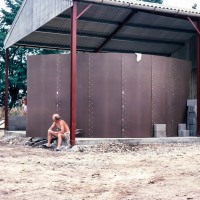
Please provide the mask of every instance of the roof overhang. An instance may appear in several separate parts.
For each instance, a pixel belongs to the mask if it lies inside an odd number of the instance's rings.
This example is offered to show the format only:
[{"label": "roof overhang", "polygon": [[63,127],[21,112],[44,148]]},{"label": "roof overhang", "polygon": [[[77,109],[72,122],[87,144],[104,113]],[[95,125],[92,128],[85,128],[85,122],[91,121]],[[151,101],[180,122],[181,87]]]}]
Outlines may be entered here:
[{"label": "roof overhang", "polygon": [[[78,1],[78,15],[91,4],[89,8],[77,21],[77,51],[102,52],[125,52],[132,53],[137,52],[149,54],[164,55],[169,56],[185,45],[186,42],[196,35],[196,31],[189,21],[188,17],[195,21],[199,19],[200,15],[200,11],[177,8],[156,4],[130,0],[129,1],[99,0],[84,0]],[[17,46],[38,47],[54,49],[70,50],[71,20],[71,8],[73,5],[73,1],[51,0],[51,5],[48,0],[25,0],[22,5],[20,10],[17,15],[4,43],[6,49],[13,45]]]}]

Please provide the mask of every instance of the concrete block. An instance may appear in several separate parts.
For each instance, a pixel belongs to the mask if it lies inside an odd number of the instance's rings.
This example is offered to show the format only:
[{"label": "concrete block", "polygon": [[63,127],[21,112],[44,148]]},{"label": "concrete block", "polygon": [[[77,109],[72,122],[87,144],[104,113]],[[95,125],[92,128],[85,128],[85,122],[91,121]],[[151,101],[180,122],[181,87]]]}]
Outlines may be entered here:
[{"label": "concrete block", "polygon": [[197,113],[197,106],[196,105],[194,106],[188,106],[188,110],[187,108],[188,112],[193,112]]},{"label": "concrete block", "polygon": [[186,137],[190,136],[190,131],[188,130],[179,130],[178,132],[178,136],[181,137]]},{"label": "concrete block", "polygon": [[191,130],[190,131],[190,136],[197,136],[197,131]]},{"label": "concrete block", "polygon": [[187,110],[188,114],[189,112],[193,112],[194,110],[194,106],[188,106]]},{"label": "concrete block", "polygon": [[166,131],[166,124],[154,124],[154,132],[161,131],[167,132]]},{"label": "concrete block", "polygon": [[197,99],[188,99],[187,102],[187,106],[193,106],[197,105]]},{"label": "concrete block", "polygon": [[[13,125],[15,128],[15,130],[26,130],[26,117],[22,116],[9,116],[8,119],[8,126],[12,127]],[[12,129],[7,129],[10,130]]]},{"label": "concrete block", "polygon": [[197,125],[189,125],[189,130],[193,131],[197,131]]},{"label": "concrete block", "polygon": [[186,124],[178,124],[178,130],[186,130]]},{"label": "concrete block", "polygon": [[9,125],[8,128],[9,131],[15,131],[16,130],[14,125],[9,126],[11,125]]},{"label": "concrete block", "polygon": [[166,131],[154,131],[154,137],[157,137],[155,138],[160,137],[166,137]]},{"label": "concrete block", "polygon": [[188,126],[189,124],[194,125],[198,124],[197,123],[197,118],[188,118],[187,121]]},{"label": "concrete block", "polygon": [[187,115],[188,118],[197,118],[197,113],[193,112],[189,112]]},{"label": "concrete block", "polygon": [[197,105],[195,105],[194,108],[193,108],[195,113],[197,113]]}]

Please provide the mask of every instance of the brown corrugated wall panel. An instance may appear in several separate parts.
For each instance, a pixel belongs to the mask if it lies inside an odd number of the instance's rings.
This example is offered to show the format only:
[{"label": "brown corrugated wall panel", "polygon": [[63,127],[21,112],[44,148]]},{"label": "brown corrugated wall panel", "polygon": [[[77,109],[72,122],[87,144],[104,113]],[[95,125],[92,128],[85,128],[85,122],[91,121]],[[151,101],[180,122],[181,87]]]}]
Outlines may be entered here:
[{"label": "brown corrugated wall panel", "polygon": [[121,54],[110,53],[108,54],[90,54],[89,61],[89,137],[121,137]]},{"label": "brown corrugated wall panel", "polygon": [[122,54],[122,137],[151,137],[151,56],[147,55],[143,55],[140,61],[136,59],[136,54]]},{"label": "brown corrugated wall panel", "polygon": [[28,71],[27,75],[28,83],[28,100],[27,105],[28,103],[27,124],[27,136],[34,137],[46,137],[48,129],[52,122],[51,118],[53,110],[56,110],[56,98],[55,100],[56,92],[56,61],[55,56],[49,55],[44,56],[30,56],[28,59]]},{"label": "brown corrugated wall panel", "polygon": [[167,136],[171,136],[173,127],[174,117],[175,111],[173,111],[174,106],[173,97],[173,90],[172,85],[174,84],[173,81],[173,73],[172,69],[173,63],[172,59],[170,59],[166,57],[152,56],[152,134],[153,132],[153,125],[156,124],[167,124],[166,127]]},{"label": "brown corrugated wall panel", "polygon": [[[167,136],[177,136],[177,123],[184,123],[186,115],[186,101],[188,97],[191,63],[175,59],[156,56],[142,55],[142,59],[137,62],[135,54],[119,54],[115,53],[95,54],[82,53],[77,55],[77,112],[76,114],[77,124],[76,128],[84,130],[81,136],[88,137],[148,137],[153,136],[153,124],[167,124]],[[42,56],[32,56],[28,58],[28,105],[27,128],[27,136],[36,137],[46,137],[48,129],[52,122],[51,117],[53,113],[59,113],[63,119],[65,119],[69,125],[70,119],[70,55],[44,55]]]},{"label": "brown corrugated wall panel", "polygon": [[69,125],[70,99],[70,59],[69,55],[46,55],[44,56],[30,56],[28,60],[28,104],[27,127],[27,136],[36,137],[42,137],[46,138],[48,129],[52,123],[51,116],[55,113],[59,113],[63,119],[65,119]]},{"label": "brown corrugated wall panel", "polygon": [[88,101],[89,93],[89,53],[85,53],[83,54],[78,54],[77,59],[77,93],[76,91],[77,97],[77,102],[76,106],[77,110],[76,114],[77,124],[77,129],[82,129],[82,133],[80,136],[90,137],[89,136],[89,99]]},{"label": "brown corrugated wall panel", "polygon": [[56,80],[57,88],[56,97],[57,105],[56,112],[60,114],[63,119],[68,123],[69,126],[70,122],[70,58],[71,60],[70,55],[71,54],[65,55],[60,54],[62,55],[57,55],[55,59],[57,60],[57,73]]},{"label": "brown corrugated wall panel", "polygon": [[176,59],[156,56],[152,56],[152,133],[153,131],[153,124],[166,124],[166,130],[167,136],[177,136],[177,129],[178,123],[183,123],[187,121],[184,118],[186,110],[186,103],[188,96],[189,88],[189,75],[191,64],[182,64],[186,61],[181,61]]},{"label": "brown corrugated wall panel", "polygon": [[175,128],[176,134],[178,129],[177,125],[181,123],[186,123],[187,111],[187,100],[189,96],[190,78],[191,70],[192,70],[190,62],[176,59],[173,60],[173,61],[175,69],[176,69],[176,74],[174,74],[175,84],[176,88],[175,86],[175,113],[176,111],[175,117],[176,115],[175,122]]}]

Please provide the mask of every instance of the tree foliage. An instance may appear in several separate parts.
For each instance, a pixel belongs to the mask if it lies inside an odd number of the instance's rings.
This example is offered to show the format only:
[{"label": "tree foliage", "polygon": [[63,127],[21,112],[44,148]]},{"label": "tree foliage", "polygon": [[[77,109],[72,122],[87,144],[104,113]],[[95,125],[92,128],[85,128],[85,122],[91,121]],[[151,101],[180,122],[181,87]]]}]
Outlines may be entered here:
[{"label": "tree foliage", "polygon": [[197,4],[195,3],[192,7],[193,9],[197,9]]},{"label": "tree foliage", "polygon": [[163,2],[163,0],[142,0],[146,2],[157,3],[162,4]]},{"label": "tree foliage", "polygon": [[[9,49],[9,108],[11,108],[15,106],[18,106],[22,97],[22,96],[27,95],[27,73],[26,58],[28,54],[39,54],[58,53],[58,51],[47,50],[41,49],[30,49],[19,47],[12,47],[10,48]],[[23,1],[24,0],[4,0],[6,4],[7,9],[1,9],[0,12],[2,16],[0,19],[0,106],[4,106],[5,88],[5,50],[3,47],[3,42],[10,28],[19,9]]]},{"label": "tree foliage", "polygon": [[[22,0],[17,0],[16,2],[11,0],[10,0],[5,1],[7,8],[9,8],[9,11],[4,9],[1,10],[1,14],[2,16],[0,20],[0,39],[1,37],[0,44],[0,78],[1,82],[0,87],[0,92],[1,96],[0,101],[0,105],[1,107],[3,103],[4,105],[4,98],[5,92],[4,93],[5,84],[5,51],[3,47],[3,42],[6,36],[16,14],[22,2]],[[9,75],[11,75],[9,81],[9,88],[10,98],[11,96],[13,100],[14,98],[14,93],[16,93],[16,87],[20,87],[17,83],[22,79],[23,79],[22,75],[26,74],[26,72],[23,72],[23,67],[25,66],[19,65],[19,73],[15,70],[13,70],[14,67],[20,63],[16,61],[19,60],[19,55],[18,57],[17,52],[15,48],[11,48],[10,51],[12,52],[10,58],[10,64]],[[23,59],[21,58],[20,58],[21,61]],[[20,75],[19,76],[19,77],[16,76]]]}]

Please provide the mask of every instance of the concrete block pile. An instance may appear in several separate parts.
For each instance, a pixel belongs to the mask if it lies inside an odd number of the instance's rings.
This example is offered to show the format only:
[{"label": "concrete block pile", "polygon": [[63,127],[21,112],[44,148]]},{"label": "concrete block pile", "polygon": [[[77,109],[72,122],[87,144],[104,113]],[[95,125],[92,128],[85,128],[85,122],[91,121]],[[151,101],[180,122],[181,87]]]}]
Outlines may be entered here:
[{"label": "concrete block pile", "polygon": [[166,137],[166,124],[154,124],[154,137]]},{"label": "concrete block pile", "polygon": [[187,130],[186,124],[178,124],[178,136],[181,137],[186,137],[190,136],[190,132],[191,131]]},{"label": "concrete block pile", "polygon": [[187,100],[187,128],[190,132],[190,136],[197,136],[197,100],[195,99],[189,99],[191,100]]},{"label": "concrete block pile", "polygon": [[15,115],[17,116],[9,116],[8,119],[8,130],[11,131],[22,130],[26,130],[26,117],[22,116],[21,116]]}]

